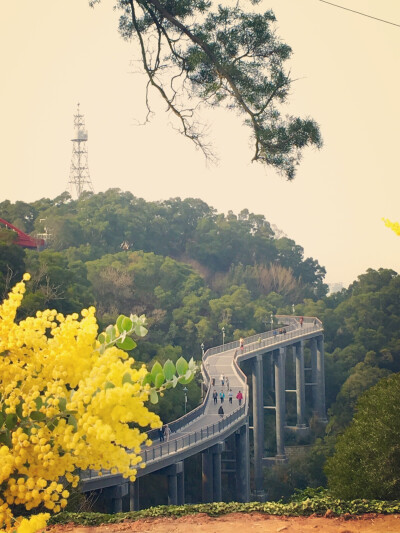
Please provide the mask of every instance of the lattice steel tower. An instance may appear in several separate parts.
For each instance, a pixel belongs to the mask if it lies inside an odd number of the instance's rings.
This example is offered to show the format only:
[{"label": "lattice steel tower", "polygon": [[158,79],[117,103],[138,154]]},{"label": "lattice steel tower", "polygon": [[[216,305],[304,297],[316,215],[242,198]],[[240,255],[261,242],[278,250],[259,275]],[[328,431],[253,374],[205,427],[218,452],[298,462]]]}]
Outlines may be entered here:
[{"label": "lattice steel tower", "polygon": [[86,145],[88,138],[88,134],[85,128],[84,116],[80,114],[79,103],[77,105],[77,114],[74,115],[74,121],[75,135],[72,140],[73,146],[69,178],[69,188],[72,196],[75,190],[78,200],[84,190],[94,192],[89,173],[88,162],[88,154]]}]

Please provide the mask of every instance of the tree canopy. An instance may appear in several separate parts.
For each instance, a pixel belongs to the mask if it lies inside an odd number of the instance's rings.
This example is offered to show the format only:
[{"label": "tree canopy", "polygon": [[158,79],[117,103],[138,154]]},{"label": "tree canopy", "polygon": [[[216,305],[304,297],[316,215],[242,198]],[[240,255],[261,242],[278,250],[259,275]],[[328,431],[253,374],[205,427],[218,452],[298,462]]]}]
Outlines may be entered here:
[{"label": "tree canopy", "polygon": [[327,462],[326,469],[330,489],[338,496],[344,499],[370,498],[394,500],[400,498],[400,447],[399,443],[400,425],[400,374],[396,374],[381,380],[361,397],[357,405],[357,411],[351,424],[342,436],[337,441],[335,453]]},{"label": "tree canopy", "polygon": [[[124,39],[135,41],[139,47],[142,66],[148,78],[146,100],[148,112],[147,120],[152,113],[149,98],[149,89],[154,88],[166,103],[168,109],[177,119],[179,131],[194,142],[208,158],[213,156],[197,114],[202,106],[224,106],[244,117],[244,122],[250,129],[254,145],[253,161],[258,161],[274,167],[289,180],[293,180],[303,147],[312,146],[321,147],[322,142],[318,125],[310,118],[303,119],[282,114],[281,107],[287,100],[293,84],[290,74],[284,67],[285,61],[291,57],[292,49],[279,39],[275,31],[275,15],[271,10],[264,12],[245,12],[238,1],[235,6],[219,5],[215,8],[209,0],[118,0],[115,5],[122,12],[119,24],[119,31]],[[89,4],[93,6],[102,0],[90,0]]]}]

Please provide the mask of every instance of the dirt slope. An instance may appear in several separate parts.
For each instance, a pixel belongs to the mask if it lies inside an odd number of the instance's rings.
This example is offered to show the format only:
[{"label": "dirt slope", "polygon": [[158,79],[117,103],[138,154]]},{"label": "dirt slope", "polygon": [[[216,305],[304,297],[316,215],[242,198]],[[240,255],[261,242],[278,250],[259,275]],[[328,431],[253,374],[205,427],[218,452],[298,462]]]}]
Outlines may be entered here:
[{"label": "dirt slope", "polygon": [[49,533],[159,533],[304,533],[314,532],[335,533],[355,533],[359,532],[400,533],[400,515],[363,515],[351,518],[299,517],[279,517],[266,515],[258,513],[245,514],[241,513],[233,513],[216,518],[212,518],[204,514],[198,514],[175,519],[169,518],[161,518],[143,519],[132,522],[127,521],[117,524],[108,524],[92,527],[77,526],[72,524],[49,526],[45,532]]}]

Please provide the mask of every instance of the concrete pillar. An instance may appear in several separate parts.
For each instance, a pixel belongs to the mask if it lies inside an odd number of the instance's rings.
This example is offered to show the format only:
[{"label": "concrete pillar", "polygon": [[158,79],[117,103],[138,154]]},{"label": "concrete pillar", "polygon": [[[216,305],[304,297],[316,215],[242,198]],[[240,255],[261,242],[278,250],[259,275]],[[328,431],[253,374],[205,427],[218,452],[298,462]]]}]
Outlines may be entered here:
[{"label": "concrete pillar", "polygon": [[252,359],[253,364],[252,369],[253,416],[254,453],[254,479],[256,492],[263,490],[263,475],[262,462],[264,447],[264,417],[263,394],[263,366],[262,355],[258,355]]},{"label": "concrete pillar", "polygon": [[212,455],[208,450],[202,451],[202,499],[203,503],[209,503],[213,501],[213,460]]},{"label": "concrete pillar", "polygon": [[213,469],[213,500],[211,501],[217,502],[222,501],[222,491],[221,468],[221,455],[224,448],[224,444],[225,443],[221,442],[211,448],[212,453]]},{"label": "concrete pillar", "polygon": [[304,346],[303,341],[298,342],[294,347],[295,351],[296,373],[296,389],[297,411],[297,427],[305,427],[305,383],[304,360]]},{"label": "concrete pillar", "polygon": [[235,435],[236,457],[236,497],[238,502],[246,502],[250,501],[250,465],[249,442],[249,430],[248,423],[247,423],[237,431]]},{"label": "concrete pillar", "polygon": [[137,478],[135,482],[134,483],[130,483],[130,510],[132,511],[136,511],[140,510],[140,478]]},{"label": "concrete pillar", "polygon": [[177,505],[178,503],[178,499],[177,480],[177,476],[176,474],[172,474],[167,476],[168,480],[168,505]]},{"label": "concrete pillar", "polygon": [[181,473],[177,475],[177,483],[178,501],[178,505],[184,505],[185,503],[185,495],[184,474],[184,464],[182,460],[182,471]]},{"label": "concrete pillar", "polygon": [[326,415],[325,398],[325,382],[324,359],[324,339],[323,334],[317,338],[317,350],[316,373],[316,384],[318,402],[317,411],[318,417],[320,421],[326,423],[327,421]]},{"label": "concrete pillar", "polygon": [[275,410],[276,414],[276,436],[277,454],[278,458],[285,458],[284,434],[285,422],[285,377],[285,364],[286,348],[279,348],[279,350],[274,351],[275,377],[275,402],[276,406]]},{"label": "concrete pillar", "polygon": [[178,505],[178,476],[183,475],[183,461],[171,465],[160,470],[159,473],[163,475],[167,475],[168,493],[168,505]]},{"label": "concrete pillar", "polygon": [[123,496],[127,496],[129,488],[129,482],[124,483],[113,487],[110,487],[109,491],[108,496],[111,500],[111,507],[112,513],[119,513],[123,511]]},{"label": "concrete pillar", "polygon": [[318,404],[317,381],[317,341],[315,337],[310,340],[311,364],[311,372],[312,392],[312,397],[313,409],[314,413],[318,413]]}]

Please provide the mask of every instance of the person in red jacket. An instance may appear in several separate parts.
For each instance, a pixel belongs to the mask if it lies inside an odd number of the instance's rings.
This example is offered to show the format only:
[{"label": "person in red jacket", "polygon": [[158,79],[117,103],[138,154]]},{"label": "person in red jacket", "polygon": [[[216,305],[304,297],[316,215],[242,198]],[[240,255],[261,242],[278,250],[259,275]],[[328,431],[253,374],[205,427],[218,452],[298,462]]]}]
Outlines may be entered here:
[{"label": "person in red jacket", "polygon": [[243,395],[241,391],[239,389],[239,391],[236,396],[236,398],[237,398],[239,402],[239,406],[240,406],[243,398]]}]

